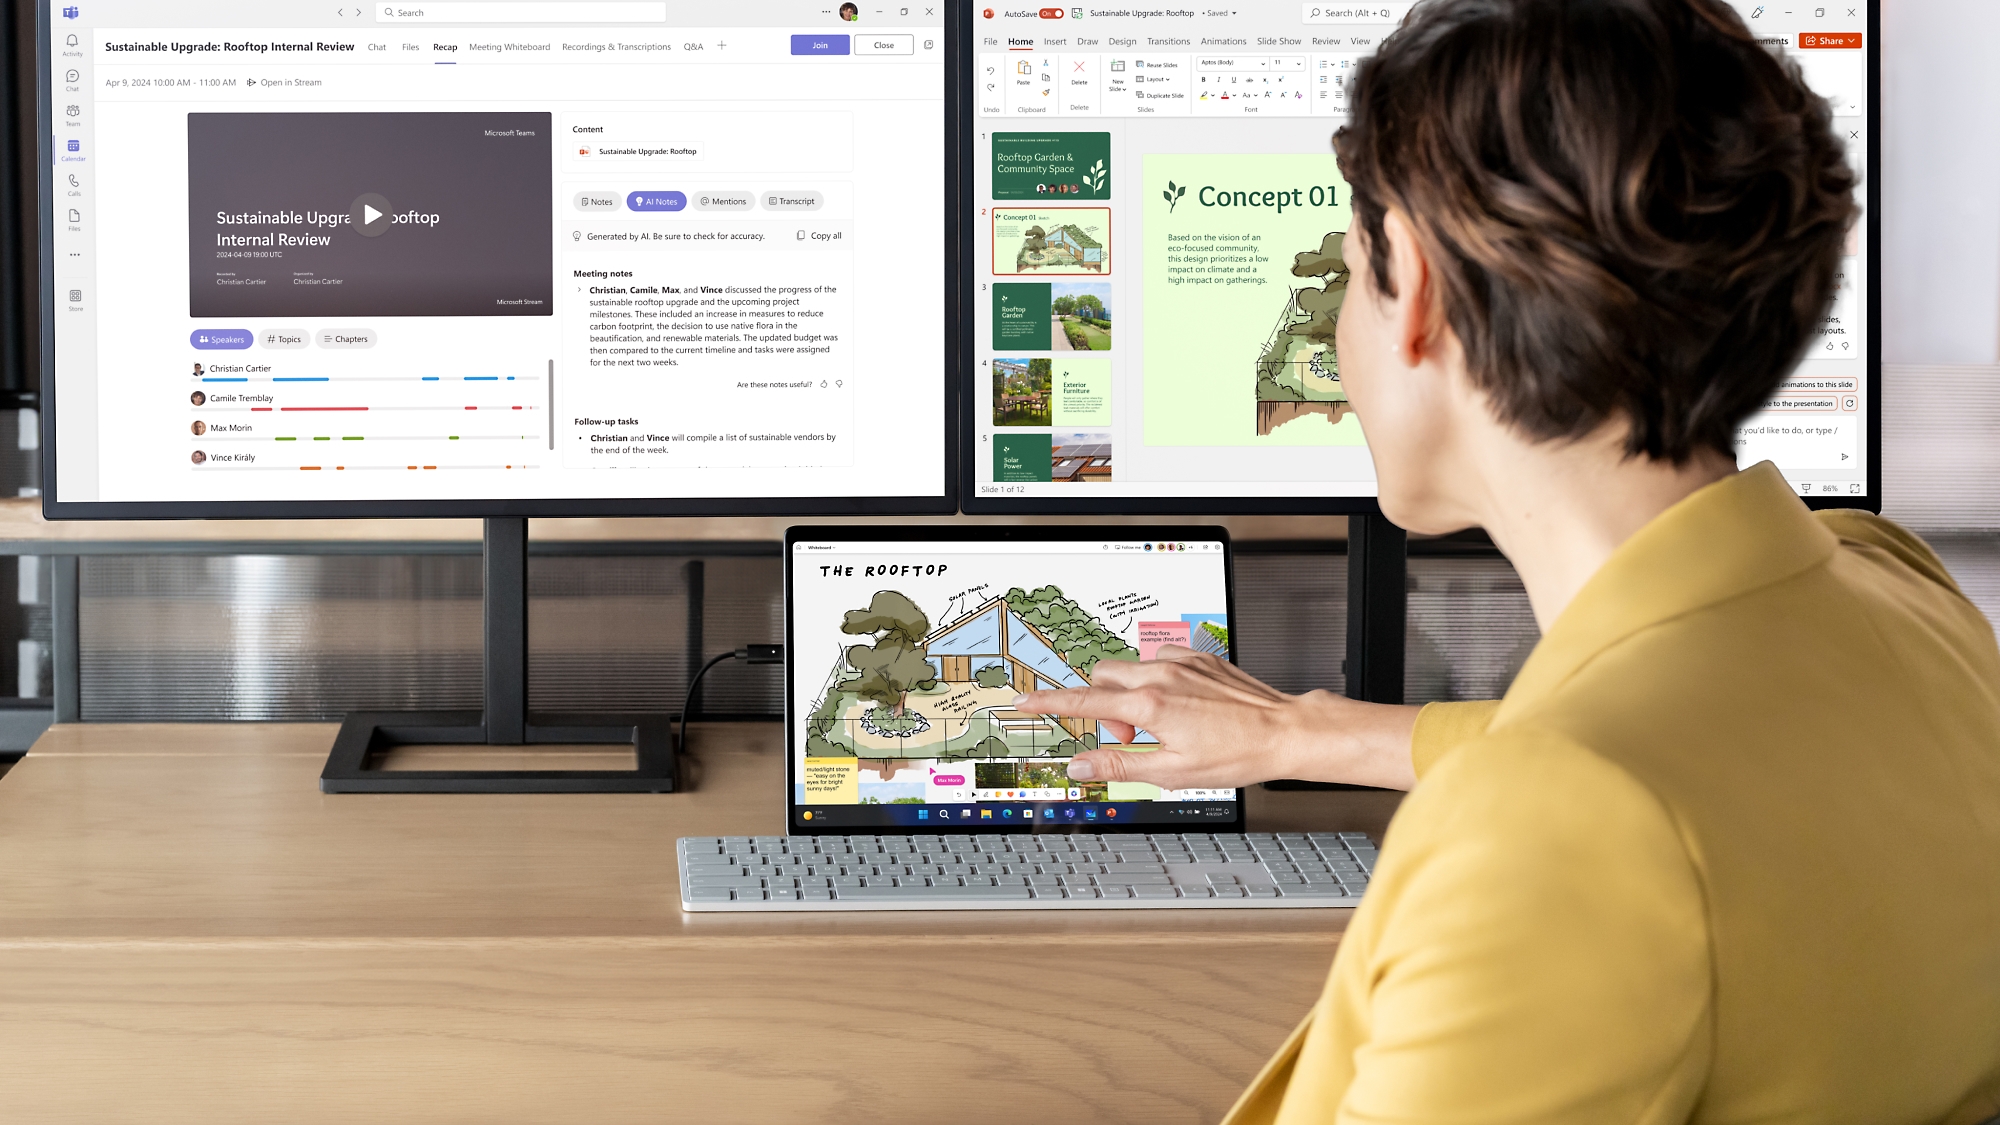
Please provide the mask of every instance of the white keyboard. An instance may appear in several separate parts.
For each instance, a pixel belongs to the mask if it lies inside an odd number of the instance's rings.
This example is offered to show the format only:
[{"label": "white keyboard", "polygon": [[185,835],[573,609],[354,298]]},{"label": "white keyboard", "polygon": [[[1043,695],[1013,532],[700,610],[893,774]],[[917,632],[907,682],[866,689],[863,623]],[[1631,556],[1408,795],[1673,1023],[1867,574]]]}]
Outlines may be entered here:
[{"label": "white keyboard", "polygon": [[1364,833],[962,835],[690,837],[677,841],[682,906],[687,911],[1250,908],[1351,907],[1357,905],[1375,864],[1376,847]]}]

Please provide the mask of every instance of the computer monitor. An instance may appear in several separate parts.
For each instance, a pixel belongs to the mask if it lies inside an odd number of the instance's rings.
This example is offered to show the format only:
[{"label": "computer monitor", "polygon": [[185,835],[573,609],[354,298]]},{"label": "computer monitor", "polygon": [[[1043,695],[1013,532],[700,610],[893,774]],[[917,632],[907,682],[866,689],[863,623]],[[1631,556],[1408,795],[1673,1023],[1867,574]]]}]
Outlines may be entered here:
[{"label": "computer monitor", "polygon": [[[1331,338],[1338,305],[1326,293],[1346,268],[1334,237],[1350,226],[1350,199],[1328,139],[1347,119],[1347,80],[1414,5],[1248,0],[1238,3],[1142,9],[973,5],[966,82],[962,261],[972,331],[966,340],[963,505],[969,513],[1374,512],[1373,464],[1342,387]],[[1772,460],[1814,505],[1880,508],[1877,219],[1871,201],[1878,145],[1879,14],[1876,0],[1801,7],[1730,0],[1760,41],[1798,63],[1814,89],[1827,97],[1860,176],[1864,218],[1850,240],[1838,297],[1811,352],[1767,407],[1738,430],[1740,463]]]},{"label": "computer monitor", "polygon": [[328,0],[50,0],[40,5],[45,512],[52,517],[539,515],[954,511],[957,382],[943,377],[956,353],[948,184],[958,7],[786,1],[746,4],[667,0],[516,0],[341,4]]}]

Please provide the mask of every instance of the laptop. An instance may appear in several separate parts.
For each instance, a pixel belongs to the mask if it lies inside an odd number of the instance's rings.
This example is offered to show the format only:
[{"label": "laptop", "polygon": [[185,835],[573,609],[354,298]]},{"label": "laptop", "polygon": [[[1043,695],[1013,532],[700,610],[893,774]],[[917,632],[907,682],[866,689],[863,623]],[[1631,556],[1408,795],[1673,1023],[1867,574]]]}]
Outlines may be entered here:
[{"label": "laptop", "polygon": [[1216,527],[794,526],[786,536],[786,833],[778,836],[690,837],[677,842],[683,910],[1168,909],[1347,907],[1358,903],[1374,865],[1375,845],[1362,833],[1247,833],[1242,789],[1163,790],[1150,784],[1071,779],[1066,768],[1075,754],[1105,746],[1143,752],[1158,741],[1142,729],[1128,738],[1091,719],[1026,711],[1014,702],[1025,691],[1087,687],[1104,662],[1150,660],[1168,644],[1235,660],[1232,559],[1226,531]]}]

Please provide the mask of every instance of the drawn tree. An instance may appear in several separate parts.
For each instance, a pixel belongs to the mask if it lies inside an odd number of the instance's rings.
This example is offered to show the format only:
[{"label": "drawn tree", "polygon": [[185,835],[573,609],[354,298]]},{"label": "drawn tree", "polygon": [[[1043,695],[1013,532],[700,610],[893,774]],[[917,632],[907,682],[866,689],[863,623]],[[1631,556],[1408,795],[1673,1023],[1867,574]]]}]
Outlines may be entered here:
[{"label": "drawn tree", "polygon": [[1309,320],[1291,331],[1332,348],[1340,309],[1343,303],[1350,276],[1343,254],[1344,232],[1333,232],[1325,235],[1318,250],[1297,254],[1290,273],[1299,278],[1326,278],[1325,284],[1319,288],[1306,287],[1298,290],[1297,303],[1300,311],[1308,315]]},{"label": "drawn tree", "polygon": [[911,599],[896,591],[877,591],[868,607],[845,613],[841,630],[850,635],[875,637],[874,643],[850,646],[846,651],[847,662],[861,677],[845,686],[859,697],[890,708],[891,717],[902,717],[909,690],[927,690],[936,685],[936,672],[928,659],[924,641],[930,629],[927,617]]}]

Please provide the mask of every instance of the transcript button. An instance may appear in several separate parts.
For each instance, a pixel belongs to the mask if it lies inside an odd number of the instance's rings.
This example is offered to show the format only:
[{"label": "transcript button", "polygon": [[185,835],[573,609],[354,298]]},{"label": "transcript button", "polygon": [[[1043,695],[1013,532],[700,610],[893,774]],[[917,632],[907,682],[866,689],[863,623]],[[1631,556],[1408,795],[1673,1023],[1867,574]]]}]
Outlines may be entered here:
[{"label": "transcript button", "polygon": [[725,191],[698,193],[695,199],[696,208],[701,211],[746,212],[753,210],[756,204],[756,197],[746,191]]},{"label": "transcript button", "polygon": [[634,212],[653,211],[662,211],[675,212],[683,210],[687,205],[687,198],[684,193],[677,191],[636,191],[629,194],[626,201],[627,208]]},{"label": "transcript button", "polygon": [[764,209],[768,211],[818,211],[824,206],[824,195],[817,191],[771,190],[763,193],[762,198]]},{"label": "transcript button", "polygon": [[795,56],[809,55],[847,56],[850,52],[850,40],[847,34],[793,34],[791,38],[791,54]]},{"label": "transcript button", "polygon": [[285,350],[302,349],[308,347],[311,341],[311,335],[307,330],[292,328],[261,329],[258,338],[259,344],[266,349]]},{"label": "transcript button", "polygon": [[853,41],[853,54],[858,55],[910,55],[914,53],[914,34],[885,34],[883,35],[856,35]]},{"label": "transcript button", "polygon": [[240,350],[250,348],[255,341],[255,336],[251,331],[243,329],[209,329],[193,331],[190,336],[190,345],[199,350]]},{"label": "transcript button", "polygon": [[606,192],[585,191],[577,193],[574,199],[574,205],[577,210],[585,212],[614,211],[618,208],[618,199],[615,193]]},{"label": "transcript button", "polygon": [[339,350],[373,348],[379,340],[376,330],[363,328],[323,329],[318,334],[318,343],[321,348]]}]

